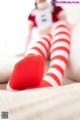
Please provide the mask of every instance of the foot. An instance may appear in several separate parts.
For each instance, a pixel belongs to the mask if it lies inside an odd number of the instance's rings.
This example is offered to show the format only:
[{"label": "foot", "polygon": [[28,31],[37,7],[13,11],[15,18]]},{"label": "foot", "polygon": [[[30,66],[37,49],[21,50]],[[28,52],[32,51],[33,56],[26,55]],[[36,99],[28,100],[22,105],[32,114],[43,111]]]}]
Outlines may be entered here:
[{"label": "foot", "polygon": [[29,87],[37,85],[40,83],[44,74],[44,58],[43,60],[42,56],[38,55],[29,55],[23,59],[16,64],[13,71],[11,76],[10,79],[9,84],[12,89],[21,90],[26,88]]}]

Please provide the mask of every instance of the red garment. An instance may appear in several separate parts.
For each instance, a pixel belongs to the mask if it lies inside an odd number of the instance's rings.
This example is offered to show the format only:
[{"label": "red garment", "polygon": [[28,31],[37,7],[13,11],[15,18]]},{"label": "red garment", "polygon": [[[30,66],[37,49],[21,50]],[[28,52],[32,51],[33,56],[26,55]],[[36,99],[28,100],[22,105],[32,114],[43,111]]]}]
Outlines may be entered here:
[{"label": "red garment", "polygon": [[[42,11],[42,14],[40,10],[36,9],[35,8],[29,16],[28,15],[28,20],[32,21],[34,26],[35,27],[39,27],[39,24],[41,27],[41,25],[38,20],[37,17],[39,17],[39,19],[45,23],[47,20],[47,24],[50,22],[52,25],[55,21],[56,23],[59,19],[58,16],[60,13],[61,12],[64,10],[59,6],[57,6],[55,7],[52,6],[48,8],[47,9]],[[51,20],[50,18],[51,16]],[[39,12],[40,12],[40,13],[39,14]],[[48,14],[49,14],[49,15],[48,16]],[[50,25],[50,24],[49,23],[49,25]]]}]

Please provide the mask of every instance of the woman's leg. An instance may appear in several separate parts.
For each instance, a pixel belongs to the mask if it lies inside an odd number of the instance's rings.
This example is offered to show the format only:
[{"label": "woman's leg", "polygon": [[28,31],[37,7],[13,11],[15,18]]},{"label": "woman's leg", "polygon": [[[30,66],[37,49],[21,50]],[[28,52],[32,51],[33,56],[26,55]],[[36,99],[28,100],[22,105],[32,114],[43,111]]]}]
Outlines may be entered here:
[{"label": "woman's leg", "polygon": [[43,78],[43,80],[38,87],[42,87],[57,86],[62,85],[62,79],[63,81],[64,72],[66,67],[66,63],[67,65],[70,49],[70,30],[69,26],[66,22],[60,21],[56,23],[52,30],[52,41],[50,51],[50,64],[49,69],[47,73]]},{"label": "woman's leg", "polygon": [[20,90],[33,86],[38,85],[41,81],[44,74],[44,63],[48,53],[50,46],[51,39],[51,35],[49,34],[44,35],[43,37],[41,37],[39,41],[35,43],[34,47],[33,47],[28,51],[27,56],[20,61],[16,64],[13,71],[8,84],[8,88],[11,88],[16,90]]}]

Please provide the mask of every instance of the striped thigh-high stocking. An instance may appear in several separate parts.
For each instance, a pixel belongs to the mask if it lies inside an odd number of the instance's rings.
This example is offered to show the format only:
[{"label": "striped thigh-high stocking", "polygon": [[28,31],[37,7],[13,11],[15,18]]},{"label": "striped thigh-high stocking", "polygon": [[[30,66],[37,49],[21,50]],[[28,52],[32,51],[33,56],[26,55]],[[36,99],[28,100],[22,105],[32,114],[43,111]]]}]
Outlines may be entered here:
[{"label": "striped thigh-high stocking", "polygon": [[54,86],[58,86],[62,85],[62,79],[63,81],[64,72],[66,67],[67,61],[68,63],[68,58],[70,50],[70,29],[69,25],[65,22],[64,21],[60,21],[58,22],[53,26],[52,33],[52,39],[50,51],[50,65],[48,71],[44,77],[43,76],[43,81],[41,81],[40,85],[37,87],[45,87]]},{"label": "striped thigh-high stocking", "polygon": [[47,34],[43,36],[42,36],[39,41],[37,41],[33,47],[29,50],[28,51],[26,57],[21,60],[17,63],[15,64],[14,69],[10,77],[10,78],[7,89],[12,89],[19,90],[26,89],[39,84],[41,81],[43,77],[44,73],[44,68],[45,60],[48,54],[48,52],[50,48],[50,43],[52,38],[51,34]]}]

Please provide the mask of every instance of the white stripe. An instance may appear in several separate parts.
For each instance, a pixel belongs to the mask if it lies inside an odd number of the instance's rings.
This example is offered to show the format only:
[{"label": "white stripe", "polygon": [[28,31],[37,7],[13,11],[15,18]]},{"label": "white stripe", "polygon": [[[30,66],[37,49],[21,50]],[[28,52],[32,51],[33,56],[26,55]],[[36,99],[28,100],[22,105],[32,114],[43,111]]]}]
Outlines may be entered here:
[{"label": "white stripe", "polygon": [[54,37],[53,36],[52,42],[53,42],[59,39],[63,39],[70,40],[70,37],[66,36],[68,35],[61,34],[59,35],[58,35]]},{"label": "white stripe", "polygon": [[55,68],[50,68],[47,73],[52,73],[56,75],[60,81],[61,83],[62,81],[62,75],[60,71]]},{"label": "white stripe", "polygon": [[49,82],[53,87],[58,86],[59,86],[57,82],[50,76],[47,75],[43,77],[43,80]]},{"label": "white stripe", "polygon": [[[42,42],[44,44],[46,44],[44,45],[48,48],[46,49],[49,49],[49,44],[46,40],[42,39],[38,41]],[[48,41],[50,42],[49,39]]]},{"label": "white stripe", "polygon": [[[69,45],[69,43],[67,43],[68,42],[70,42],[70,39],[65,39],[64,40],[63,43],[64,41],[68,41],[66,43]],[[54,41],[54,37],[51,43],[52,44],[58,40],[60,39],[55,39],[57,40]],[[63,40],[63,38],[61,38],[61,40],[62,40]],[[58,41],[59,42],[63,42],[62,41]]]},{"label": "white stripe", "polygon": [[70,29],[69,23],[68,25],[65,21],[60,21],[56,23],[55,24],[52,29],[51,33],[55,31],[56,27],[58,27],[60,25],[64,25],[68,28]]},{"label": "white stripe", "polygon": [[46,34],[41,36],[42,37],[43,37],[49,40],[50,42],[51,38],[50,35]]},{"label": "white stripe", "polygon": [[65,32],[69,34],[70,34],[70,31],[67,29],[63,27],[56,29],[55,30],[52,34],[52,36],[53,36],[58,33],[61,32]]},{"label": "white stripe", "polygon": [[63,41],[61,42],[57,42],[53,44],[52,45],[50,51],[50,52],[57,47],[64,47],[68,49],[69,49],[70,46],[68,46],[70,45]]},{"label": "white stripe", "polygon": [[39,50],[43,52],[42,53],[46,56],[47,56],[47,52],[45,48],[44,49],[44,45],[43,47],[40,43],[36,43],[36,45],[32,47],[38,47],[36,48],[41,49]]},{"label": "white stripe", "polygon": [[56,64],[62,67],[63,71],[65,69],[65,65],[66,66],[64,61],[63,60],[55,59],[50,62],[50,66],[54,65],[55,64]]},{"label": "white stripe", "polygon": [[51,59],[56,56],[60,55],[66,58],[67,59],[68,59],[68,55],[70,55],[65,51],[61,50],[57,50],[51,53]]},{"label": "white stripe", "polygon": [[42,54],[37,51],[38,50],[31,49],[28,51],[27,51],[26,55],[31,54],[37,55],[41,55]]}]

